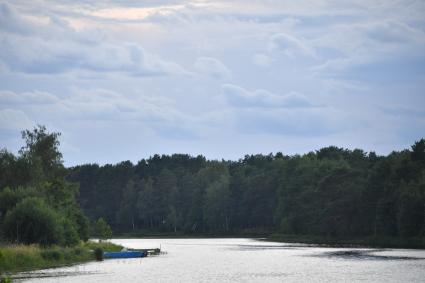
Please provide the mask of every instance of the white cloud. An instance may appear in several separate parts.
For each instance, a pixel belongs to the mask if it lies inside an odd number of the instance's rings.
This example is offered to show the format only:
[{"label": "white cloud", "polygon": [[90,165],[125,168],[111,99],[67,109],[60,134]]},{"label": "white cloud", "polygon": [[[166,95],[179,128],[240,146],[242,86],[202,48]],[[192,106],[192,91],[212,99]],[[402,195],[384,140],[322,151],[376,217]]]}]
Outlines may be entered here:
[{"label": "white cloud", "polygon": [[163,60],[156,55],[149,53],[137,43],[118,42],[105,36],[99,29],[91,29],[78,31],[70,27],[67,22],[57,17],[52,17],[46,22],[30,21],[20,16],[7,5],[2,3],[0,10],[2,21],[8,25],[0,26],[0,35],[2,42],[0,49],[0,61],[12,71],[28,73],[58,73],[76,69],[97,72],[120,72],[135,76],[144,76],[174,74],[186,74],[185,70],[176,63]]},{"label": "white cloud", "polygon": [[323,62],[318,65],[310,69],[318,74],[329,74],[327,72],[347,70],[357,66],[370,64],[378,62],[387,62],[401,57],[419,57],[423,55],[423,50],[425,47],[425,32],[406,23],[384,18],[382,19],[374,19],[359,23],[358,22],[341,24],[330,27],[327,33],[314,40],[312,44],[317,48],[331,50],[334,55],[326,57]]},{"label": "white cloud", "polygon": [[305,136],[317,137],[344,132],[350,130],[354,127],[353,123],[347,123],[348,119],[347,115],[334,109],[328,108],[314,108],[266,109],[259,108],[255,109],[239,109],[235,114],[235,126],[238,131],[248,134],[265,134],[302,137]]},{"label": "white cloud", "polygon": [[201,57],[197,58],[194,64],[194,68],[198,73],[206,75],[211,76],[217,79],[226,79],[230,77],[231,76],[231,72],[230,71],[222,62],[217,59],[209,57]]},{"label": "white cloud", "polygon": [[292,92],[282,95],[275,94],[270,92],[266,90],[258,89],[253,91],[249,91],[239,86],[228,84],[224,84],[222,87],[224,97],[229,104],[235,107],[248,108],[256,107],[265,108],[302,108],[315,107],[303,94]]},{"label": "white cloud", "polygon": [[312,49],[300,39],[295,37],[295,36],[284,33],[279,33],[273,35],[270,40],[269,45],[269,51],[279,51],[284,53],[288,56],[292,57],[296,55],[303,55],[314,56],[314,53]]},{"label": "white cloud", "polygon": [[23,130],[32,126],[33,124],[30,120],[25,114],[24,112],[18,110],[10,109],[1,109],[0,112],[0,130]]},{"label": "white cloud", "polygon": [[[72,162],[118,161],[127,158],[136,158],[155,153],[183,151],[209,154],[213,158],[229,157],[238,158],[248,150],[254,153],[284,148],[290,152],[301,152],[332,144],[370,146],[366,149],[389,151],[409,143],[408,139],[422,134],[423,115],[420,111],[414,115],[402,114],[424,105],[425,1],[369,1],[306,0],[296,1],[254,0],[248,5],[243,0],[191,1],[178,0],[112,1],[61,0],[57,1],[6,1],[0,7],[0,84],[5,91],[0,92],[0,109],[7,110],[8,121],[34,121],[63,132],[64,141],[81,153]],[[0,137],[2,143],[12,135],[10,130],[1,130]],[[404,107],[385,111],[391,104]],[[382,141],[384,148],[374,141]]]},{"label": "white cloud", "polygon": [[0,90],[0,102],[4,105],[26,104],[31,105],[48,104],[52,104],[57,103],[59,99],[55,96],[49,93],[45,92],[38,91],[28,92],[24,92],[19,94],[11,91],[4,91]]},{"label": "white cloud", "polygon": [[[171,101],[165,98],[142,95],[127,95],[103,89],[94,89],[90,90],[74,89],[71,94],[60,98],[52,94],[44,92],[31,92],[17,93],[9,91],[0,91],[0,105],[6,105],[11,109],[6,109],[2,117],[5,124],[20,125],[24,128],[30,125],[28,117],[42,124],[50,123],[51,118],[57,123],[65,124],[69,121],[87,123],[134,123],[143,125],[143,128],[149,129],[160,134],[164,134],[165,129],[173,129],[174,136],[181,138],[186,135],[193,137],[197,135],[188,125],[193,124],[192,117],[184,114],[177,110]],[[2,127],[7,128],[4,124]]]},{"label": "white cloud", "polygon": [[262,67],[266,67],[270,66],[273,60],[268,56],[264,54],[255,54],[253,57],[253,62],[257,65]]}]

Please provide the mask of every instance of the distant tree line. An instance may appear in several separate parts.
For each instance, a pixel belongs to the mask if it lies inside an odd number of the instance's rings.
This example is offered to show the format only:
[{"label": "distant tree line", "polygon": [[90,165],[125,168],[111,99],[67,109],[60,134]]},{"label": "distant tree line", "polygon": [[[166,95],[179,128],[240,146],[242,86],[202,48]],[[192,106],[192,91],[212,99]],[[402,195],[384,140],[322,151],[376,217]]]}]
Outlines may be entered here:
[{"label": "distant tree line", "polygon": [[143,231],[154,231],[202,234],[210,233],[223,234],[265,233],[274,232],[289,234],[316,235],[339,237],[366,236],[397,236],[406,237],[423,236],[425,232],[425,140],[421,139],[408,150],[393,152],[387,156],[378,156],[373,152],[367,153],[359,149],[349,150],[332,146],[302,155],[287,156],[281,153],[265,155],[248,155],[238,161],[208,161],[202,156],[193,157],[185,154],[155,155],[148,159],[143,159],[134,165],[129,160],[113,165],[86,164],[68,169],[68,181],[80,184],[79,204],[88,217],[93,220],[103,217],[117,232]]},{"label": "distant tree line", "polygon": [[49,133],[44,126],[39,126],[31,130],[22,131],[22,137],[25,142],[25,146],[21,148],[17,156],[4,149],[0,149],[0,240],[12,243],[19,243],[28,244],[37,243],[43,245],[57,245],[72,246],[88,239],[90,234],[89,220],[84,214],[76,200],[78,193],[78,184],[66,181],[67,169],[63,166],[62,155],[59,150],[59,133]]}]

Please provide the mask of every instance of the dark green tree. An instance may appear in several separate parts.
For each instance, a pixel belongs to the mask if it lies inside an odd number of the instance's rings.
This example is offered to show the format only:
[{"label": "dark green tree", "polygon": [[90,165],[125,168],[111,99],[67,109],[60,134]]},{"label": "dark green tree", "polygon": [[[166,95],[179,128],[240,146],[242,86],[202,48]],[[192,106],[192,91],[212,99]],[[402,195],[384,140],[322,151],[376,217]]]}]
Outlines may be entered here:
[{"label": "dark green tree", "polygon": [[6,238],[12,242],[29,244],[36,243],[44,245],[59,244],[63,243],[64,233],[60,215],[51,208],[47,206],[45,202],[41,199],[32,197],[33,198],[27,198],[21,201],[12,209],[7,212],[3,225]]}]

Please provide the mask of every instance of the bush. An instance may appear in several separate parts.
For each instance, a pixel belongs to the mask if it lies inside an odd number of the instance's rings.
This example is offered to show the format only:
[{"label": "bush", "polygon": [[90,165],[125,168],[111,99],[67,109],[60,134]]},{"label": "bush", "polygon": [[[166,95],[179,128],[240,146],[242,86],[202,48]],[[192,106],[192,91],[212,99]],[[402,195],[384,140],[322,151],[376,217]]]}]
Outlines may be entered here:
[{"label": "bush", "polygon": [[83,213],[80,209],[76,209],[75,211],[74,209],[73,219],[77,226],[77,231],[80,239],[84,241],[87,241],[89,238],[89,220]]},{"label": "bush", "polygon": [[96,231],[97,235],[99,238],[104,240],[109,239],[112,237],[112,232],[111,228],[103,218],[99,218],[96,223]]},{"label": "bush", "polygon": [[52,260],[57,261],[61,260],[62,256],[62,254],[57,250],[53,250],[49,249],[47,250],[41,250],[40,255],[41,253],[41,257],[45,260],[49,260],[50,261]]},{"label": "bush", "polygon": [[83,248],[79,247],[75,247],[73,251],[75,255],[79,256],[79,255],[83,254],[84,251]]},{"label": "bush", "polygon": [[63,229],[60,216],[52,209],[45,204],[43,200],[34,197],[30,197],[23,200],[16,205],[16,207],[9,211],[6,215],[4,221],[4,225],[5,237],[9,240],[13,242],[23,243],[27,244],[38,243],[42,245],[48,245],[60,243],[63,241]]},{"label": "bush", "polygon": [[74,246],[78,244],[80,240],[78,233],[74,224],[68,219],[63,219],[63,226],[64,238],[63,236],[64,242],[62,243],[66,246]]},{"label": "bush", "polygon": [[89,249],[94,250],[98,248],[102,249],[103,251],[110,252],[121,251],[123,248],[123,246],[119,245],[109,242],[99,242],[89,241],[85,243],[84,242],[83,246]]}]

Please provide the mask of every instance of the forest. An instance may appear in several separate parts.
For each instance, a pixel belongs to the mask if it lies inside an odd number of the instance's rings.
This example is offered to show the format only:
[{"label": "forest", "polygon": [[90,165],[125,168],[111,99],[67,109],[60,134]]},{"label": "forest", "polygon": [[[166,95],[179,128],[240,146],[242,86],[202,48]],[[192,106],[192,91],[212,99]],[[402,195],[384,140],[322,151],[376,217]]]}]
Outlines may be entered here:
[{"label": "forest", "polygon": [[332,146],[302,155],[286,155],[280,152],[267,155],[247,155],[238,161],[208,160],[202,156],[192,156],[185,154],[155,155],[147,159],[141,159],[137,164],[127,161],[112,165],[86,164],[68,168],[63,165],[62,155],[59,150],[59,133],[48,133],[45,127],[41,126],[31,131],[27,130],[21,133],[25,143],[17,156],[4,149],[0,150],[0,238],[14,243],[73,246],[102,230],[110,237],[108,222],[116,235],[128,233],[161,233],[165,235],[268,235],[272,233],[291,235],[314,235],[340,238],[351,237],[386,236],[406,238],[413,237],[423,238],[425,231],[425,139],[418,140],[408,149],[382,156],[359,149],[350,150]]},{"label": "forest", "polygon": [[421,139],[413,144],[410,148],[383,156],[357,149],[352,150],[331,146],[306,154],[289,156],[280,152],[267,155],[247,155],[238,161],[208,160],[202,156],[191,156],[186,154],[156,155],[133,164],[129,160],[113,165],[86,164],[67,169],[67,181],[79,184],[78,201],[83,211],[93,221],[103,216],[117,234],[139,231],[189,235],[244,235],[277,233],[295,235],[315,235],[331,237],[365,237],[369,236],[422,237],[425,233],[425,140]]}]

